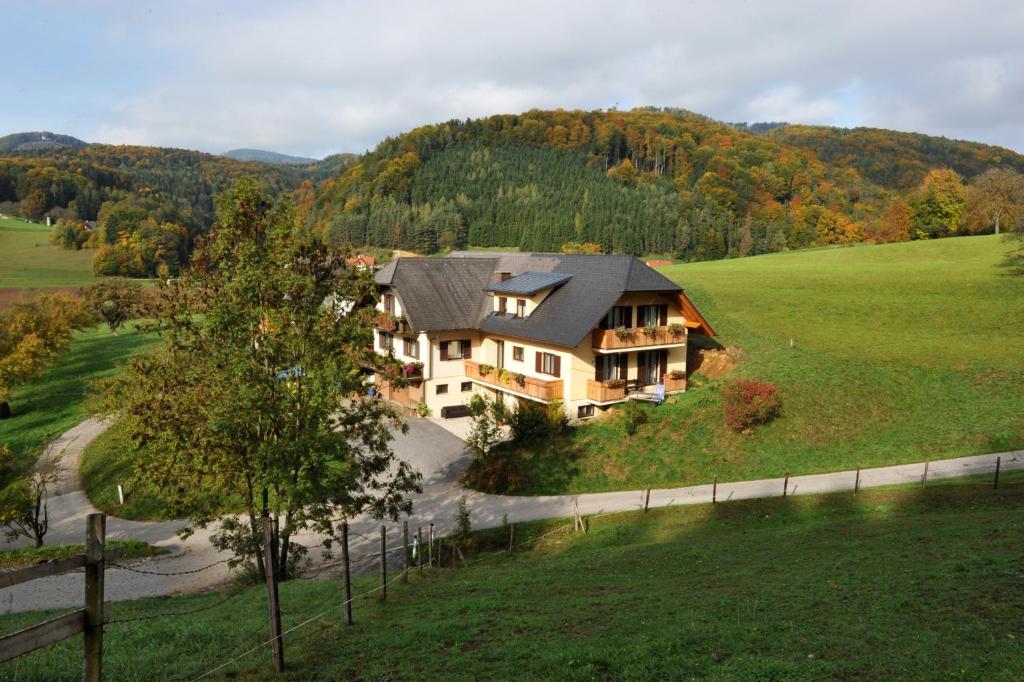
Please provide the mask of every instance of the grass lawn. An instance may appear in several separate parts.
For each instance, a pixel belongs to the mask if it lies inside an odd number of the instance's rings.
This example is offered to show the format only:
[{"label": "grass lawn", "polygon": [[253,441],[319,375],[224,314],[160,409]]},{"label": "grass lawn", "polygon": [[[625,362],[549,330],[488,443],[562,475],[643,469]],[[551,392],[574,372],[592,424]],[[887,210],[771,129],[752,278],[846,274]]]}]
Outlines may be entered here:
[{"label": "grass lawn", "polygon": [[827,249],[667,267],[662,272],[681,284],[717,329],[721,344],[740,347],[745,356],[732,375],[758,378],[776,383],[784,406],[781,418],[747,436],[735,435],[724,426],[719,383],[706,381],[680,396],[677,404],[650,409],[650,422],[631,438],[625,436],[618,415],[574,429],[542,445],[517,451],[525,481],[517,493],[538,494],[679,486],[721,480],[738,480],[874,466],[1024,448],[1024,279],[999,266],[1010,245],[999,237],[983,236],[889,245]]},{"label": "grass lawn", "polygon": [[[45,545],[39,548],[31,547],[0,551],[0,569],[10,569],[68,557],[86,552],[84,544],[75,545]],[[168,552],[166,548],[152,546],[144,542],[136,540],[112,540],[107,543],[107,549],[126,548],[126,553],[123,559],[157,556]]]},{"label": "grass lawn", "polygon": [[[363,597],[354,604],[355,626],[345,627],[341,608],[285,637],[286,675],[272,673],[266,648],[220,671],[213,679],[569,679],[868,680],[907,679],[1019,680],[1024,672],[1024,478],[1015,472],[994,492],[988,482],[961,481],[923,488],[913,487],[661,509],[592,519],[589,535],[560,531],[509,557],[504,551],[479,555],[469,568],[435,570],[390,587],[386,605]],[[117,680],[190,679],[266,640],[266,598],[261,586],[224,593],[113,604],[114,620],[212,607],[192,615],[109,625],[105,637],[106,675]],[[75,638],[0,666],[0,679],[78,679],[81,642]],[[342,602],[339,580],[289,582],[280,587],[285,629]],[[42,619],[44,613],[0,616],[0,631],[9,632]],[[531,538],[565,523],[555,521],[516,526],[517,539]],[[501,529],[477,535],[482,543],[502,547],[508,535]],[[356,593],[373,587],[374,577],[356,580]]]},{"label": "grass lawn", "polygon": [[75,286],[87,284],[93,280],[92,265],[94,250],[67,251],[49,243],[50,227],[11,218],[0,218],[0,287],[38,287]]},{"label": "grass lawn", "polygon": [[132,355],[141,352],[156,341],[156,337],[142,335],[130,324],[122,328],[115,337],[103,326],[77,333],[68,349],[35,381],[17,388],[10,399],[13,418],[0,421],[0,443],[8,447],[19,463],[18,469],[28,469],[49,442],[87,417],[86,396],[94,381],[115,374],[118,367]]}]

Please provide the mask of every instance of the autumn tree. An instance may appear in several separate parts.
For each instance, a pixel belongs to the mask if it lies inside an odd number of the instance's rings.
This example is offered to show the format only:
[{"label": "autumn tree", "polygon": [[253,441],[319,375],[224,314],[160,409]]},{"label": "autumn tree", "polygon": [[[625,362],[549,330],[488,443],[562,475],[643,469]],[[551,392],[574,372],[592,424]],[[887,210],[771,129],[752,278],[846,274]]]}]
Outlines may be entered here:
[{"label": "autumn tree", "polygon": [[[13,541],[21,537],[31,540],[36,548],[42,546],[49,527],[48,500],[60,478],[60,469],[53,462],[45,462],[33,472],[4,489],[0,502],[0,525],[4,526],[8,541]],[[8,453],[0,448],[0,458],[4,458]]]},{"label": "autumn tree", "polygon": [[560,250],[562,254],[583,254],[600,255],[602,252],[601,245],[590,242],[566,242],[561,245]]},{"label": "autumn tree", "polygon": [[880,216],[876,228],[876,240],[882,243],[888,243],[908,241],[911,237],[911,232],[915,225],[913,213],[910,206],[901,199],[897,198],[890,201]]},{"label": "autumn tree", "polygon": [[973,233],[985,232],[991,230],[996,234],[1015,221],[1024,209],[1024,176],[1009,168],[993,168],[974,178],[967,187],[965,210],[965,222],[967,229]]},{"label": "autumn tree", "polygon": [[325,535],[327,548],[341,521],[364,512],[394,519],[412,509],[407,494],[418,489],[419,475],[394,457],[389,445],[393,428],[400,428],[400,418],[385,401],[360,397],[364,366],[392,376],[398,368],[386,367],[370,348],[376,291],[371,274],[345,264],[346,253],[326,246],[306,231],[296,229],[294,212],[288,200],[273,202],[260,182],[246,177],[217,199],[217,223],[183,278],[161,283],[148,315],[166,343],[154,353],[131,360],[122,376],[109,383],[104,394],[106,410],[119,415],[137,445],[148,444],[134,459],[133,482],[159,492],[176,512],[187,516],[194,528],[219,524],[210,541],[219,550],[229,552],[232,566],[242,564],[264,574],[262,519],[273,519],[277,569],[284,578],[292,576],[307,549],[292,540],[297,532],[310,531]]},{"label": "autumn tree", "polygon": [[124,323],[130,320],[136,315],[142,294],[142,288],[138,283],[123,279],[109,279],[82,289],[84,300],[95,315],[106,323],[112,335],[116,335],[119,327]]},{"label": "autumn tree", "polygon": [[68,294],[43,294],[17,302],[0,312],[0,419],[11,417],[8,401],[14,388],[38,376],[60,350],[67,346],[75,330],[87,326],[93,322],[93,318],[80,300]]},{"label": "autumn tree", "polygon": [[965,203],[965,192],[960,175],[949,169],[937,169],[929,172],[911,198],[916,229],[925,236],[941,236],[955,233],[960,229]]}]

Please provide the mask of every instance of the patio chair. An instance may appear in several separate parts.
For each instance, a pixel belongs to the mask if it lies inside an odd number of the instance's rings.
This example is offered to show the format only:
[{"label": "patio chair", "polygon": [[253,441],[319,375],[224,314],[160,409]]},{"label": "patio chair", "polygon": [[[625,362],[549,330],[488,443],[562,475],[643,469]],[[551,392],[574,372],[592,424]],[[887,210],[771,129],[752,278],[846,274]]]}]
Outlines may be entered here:
[{"label": "patio chair", "polygon": [[651,396],[651,401],[656,405],[660,405],[665,399],[665,388],[664,384],[657,384],[654,388],[653,392]]}]

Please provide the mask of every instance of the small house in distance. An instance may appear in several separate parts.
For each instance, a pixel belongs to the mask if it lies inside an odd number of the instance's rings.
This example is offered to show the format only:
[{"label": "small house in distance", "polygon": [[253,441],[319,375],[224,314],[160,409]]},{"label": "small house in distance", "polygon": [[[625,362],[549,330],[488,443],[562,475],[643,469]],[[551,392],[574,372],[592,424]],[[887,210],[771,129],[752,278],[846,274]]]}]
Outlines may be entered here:
[{"label": "small house in distance", "polygon": [[632,256],[535,253],[504,254],[456,252],[444,258],[397,258],[375,274],[381,297],[374,347],[379,354],[391,355],[404,364],[409,382],[400,388],[385,383],[377,388],[382,396],[412,408],[423,402],[435,416],[465,403],[474,393],[488,394],[503,401],[562,402],[570,419],[584,419],[632,395],[639,397],[662,384],[667,394],[686,390],[687,337],[691,331],[714,336],[715,332],[679,286]]}]

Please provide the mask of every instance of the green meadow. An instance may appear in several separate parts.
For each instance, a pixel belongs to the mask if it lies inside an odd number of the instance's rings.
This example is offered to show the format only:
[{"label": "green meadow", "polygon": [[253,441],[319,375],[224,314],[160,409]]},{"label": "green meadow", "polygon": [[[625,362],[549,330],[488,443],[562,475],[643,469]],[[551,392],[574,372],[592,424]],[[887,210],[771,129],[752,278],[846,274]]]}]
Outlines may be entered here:
[{"label": "green meadow", "polygon": [[93,250],[69,251],[49,244],[50,229],[44,225],[29,223],[15,218],[0,218],[0,287],[34,288],[45,287],[68,287],[88,284],[93,280],[92,267]]},{"label": "green meadow", "polygon": [[708,379],[698,369],[687,392],[675,403],[647,409],[649,420],[634,437],[625,436],[618,409],[601,419],[513,453],[524,479],[518,493],[536,494],[679,486],[721,480],[752,479],[918,461],[1024,448],[1024,279],[1001,264],[1012,245],[995,235],[906,243],[804,251],[741,259],[670,266],[662,272],[680,283],[717,330],[715,342],[741,350],[739,365],[728,377],[751,377],[775,383],[783,402],[781,417],[744,437],[724,426],[720,379]]}]

